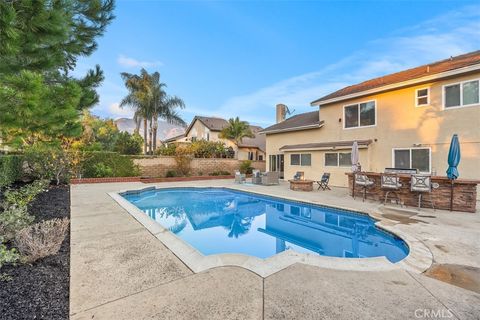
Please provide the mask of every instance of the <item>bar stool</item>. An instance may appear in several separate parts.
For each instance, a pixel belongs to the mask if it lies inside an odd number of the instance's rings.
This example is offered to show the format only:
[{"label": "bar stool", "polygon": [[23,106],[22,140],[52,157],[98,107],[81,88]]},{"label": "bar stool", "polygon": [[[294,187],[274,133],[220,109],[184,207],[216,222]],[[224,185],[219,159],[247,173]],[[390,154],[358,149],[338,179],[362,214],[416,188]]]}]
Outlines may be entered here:
[{"label": "bar stool", "polygon": [[[360,186],[362,189],[363,187],[363,200],[361,201],[365,201],[366,197],[366,189],[374,185],[374,181],[370,179],[363,173],[354,173],[355,177],[354,181],[355,185]],[[355,194],[353,194],[354,200],[355,198]]]},{"label": "bar stool", "polygon": [[432,188],[431,175],[413,174],[411,176],[410,188],[411,192],[415,192],[418,193],[418,208],[420,211],[421,205],[421,203],[423,194],[429,194],[430,198],[430,202],[432,206],[432,209],[436,210],[435,209],[433,200],[431,196]]},{"label": "bar stool", "polygon": [[395,195],[396,203],[402,205],[401,200],[398,194],[399,189],[402,185],[399,178],[397,174],[388,173],[384,173],[382,174],[381,175],[381,187],[384,191],[386,190],[384,202],[384,206],[385,205],[388,199],[388,195],[391,193]]}]

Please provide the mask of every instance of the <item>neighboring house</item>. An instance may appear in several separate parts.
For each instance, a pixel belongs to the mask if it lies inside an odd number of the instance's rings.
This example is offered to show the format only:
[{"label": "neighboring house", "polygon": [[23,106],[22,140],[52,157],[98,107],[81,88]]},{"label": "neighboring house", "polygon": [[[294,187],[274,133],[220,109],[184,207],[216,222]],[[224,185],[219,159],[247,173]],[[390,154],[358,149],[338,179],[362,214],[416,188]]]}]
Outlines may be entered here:
[{"label": "neighboring house", "polygon": [[304,171],[307,179],[319,180],[324,172],[331,172],[331,184],[337,186],[347,186],[346,172],[351,170],[351,148],[353,141],[357,141],[360,148],[360,163],[363,171],[383,172],[386,167],[415,168],[422,172],[445,176],[449,146],[452,135],[457,132],[461,145],[461,159],[459,170],[461,178],[480,179],[480,99],[479,92],[480,70],[480,50],[437,62],[370,80],[344,88],[314,101],[310,105],[320,108],[316,111],[301,114],[285,119],[285,105],[277,105],[277,124],[264,129],[262,133],[266,134],[267,169],[282,172],[285,179],[291,179],[297,171]]},{"label": "neighboring house", "polygon": [[257,134],[263,128],[256,126],[250,126],[250,128],[255,135],[255,138],[244,138],[241,144],[237,145],[234,141],[227,139],[223,139],[219,137],[220,132],[228,125],[228,121],[224,119],[213,117],[195,116],[185,132],[186,133],[163,141],[164,144],[173,143],[179,144],[184,143],[190,143],[197,140],[215,141],[221,141],[228,147],[232,147],[235,152],[235,157],[240,160],[265,160],[265,136]]}]

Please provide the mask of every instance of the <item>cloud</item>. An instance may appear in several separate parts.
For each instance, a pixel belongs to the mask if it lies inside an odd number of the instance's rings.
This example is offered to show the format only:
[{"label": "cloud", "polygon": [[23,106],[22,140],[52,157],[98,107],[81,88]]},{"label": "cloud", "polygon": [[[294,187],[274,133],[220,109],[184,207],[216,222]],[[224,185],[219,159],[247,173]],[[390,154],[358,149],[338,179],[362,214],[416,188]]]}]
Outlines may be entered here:
[{"label": "cloud", "polygon": [[122,66],[132,68],[139,67],[143,68],[159,66],[163,66],[163,63],[159,61],[140,61],[136,59],[123,55],[119,55],[116,62]]},{"label": "cloud", "polygon": [[128,107],[120,108],[119,103],[111,103],[108,107],[108,111],[111,117],[115,119],[118,118],[132,118],[133,116],[133,111],[129,108]]},{"label": "cloud", "polygon": [[272,124],[274,117],[274,106],[278,103],[285,103],[298,112],[313,111],[309,106],[310,102],[327,94],[346,86],[376,77],[464,53],[476,50],[480,39],[480,6],[468,6],[396,32],[389,37],[372,41],[363,48],[334,64],[326,66],[322,69],[299,75],[277,82],[245,95],[235,96],[228,99],[214,112],[226,116],[238,115],[242,118],[262,124]]}]

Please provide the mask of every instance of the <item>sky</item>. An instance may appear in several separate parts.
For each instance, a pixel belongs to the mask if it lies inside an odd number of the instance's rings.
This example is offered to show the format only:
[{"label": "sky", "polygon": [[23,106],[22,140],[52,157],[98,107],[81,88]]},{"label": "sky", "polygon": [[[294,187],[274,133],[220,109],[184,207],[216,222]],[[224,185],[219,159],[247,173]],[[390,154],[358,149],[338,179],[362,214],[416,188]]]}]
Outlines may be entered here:
[{"label": "sky", "polygon": [[94,114],[108,118],[131,117],[133,113],[129,108],[119,108],[119,102],[127,93],[120,76],[121,72],[138,73],[143,66],[148,72],[160,71],[162,82],[167,84],[167,93],[181,97],[187,106],[180,113],[188,123],[196,115],[216,116],[226,118],[238,116],[252,124],[267,127],[275,122],[275,104],[284,102],[294,114],[315,110],[309,102],[343,87],[383,75],[480,49],[480,5],[478,1],[229,1],[133,1],[117,0],[114,20],[98,43],[98,50],[90,56],[79,60],[74,74],[80,76],[98,63],[105,72],[105,80],[99,89],[100,101],[92,110]]}]

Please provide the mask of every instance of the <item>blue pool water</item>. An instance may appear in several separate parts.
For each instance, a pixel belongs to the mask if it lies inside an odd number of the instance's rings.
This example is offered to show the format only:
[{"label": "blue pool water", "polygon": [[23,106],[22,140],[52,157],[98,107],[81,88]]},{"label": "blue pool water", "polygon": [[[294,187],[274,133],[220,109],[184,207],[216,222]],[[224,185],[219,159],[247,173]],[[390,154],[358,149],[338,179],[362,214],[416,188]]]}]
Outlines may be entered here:
[{"label": "blue pool water", "polygon": [[374,220],[365,215],[338,209],[290,201],[285,199],[263,196],[250,193],[220,188],[174,188],[145,191],[138,194],[122,195],[151,218],[206,255],[222,253],[240,253],[262,258],[266,258],[289,249],[301,252],[338,257],[371,257],[384,256],[392,262],[396,262],[404,258],[408,253],[408,247],[401,239],[374,226]]}]

